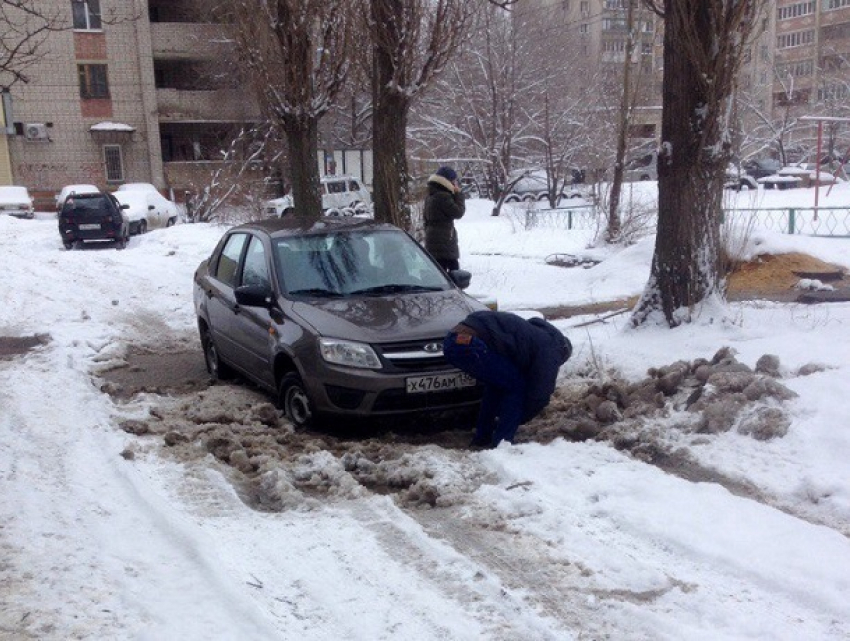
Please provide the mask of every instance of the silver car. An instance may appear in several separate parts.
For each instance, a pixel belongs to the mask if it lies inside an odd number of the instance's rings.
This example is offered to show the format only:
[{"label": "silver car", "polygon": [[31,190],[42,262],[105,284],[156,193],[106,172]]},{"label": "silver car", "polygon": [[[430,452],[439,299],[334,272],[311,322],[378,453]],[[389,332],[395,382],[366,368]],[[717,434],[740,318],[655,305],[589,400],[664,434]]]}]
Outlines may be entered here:
[{"label": "silver car", "polygon": [[194,276],[194,302],[208,371],[214,379],[240,374],[273,393],[294,425],[307,425],[324,415],[346,415],[354,417],[386,416],[426,410],[449,410],[475,407],[482,392],[476,381],[447,363],[442,353],[442,340],[448,331],[471,312],[487,308],[461,290],[469,284],[470,274],[459,270],[448,275],[412,237],[396,227],[355,218],[331,218],[303,227],[296,218],[263,220],[234,227],[225,234],[209,258],[201,263]]}]

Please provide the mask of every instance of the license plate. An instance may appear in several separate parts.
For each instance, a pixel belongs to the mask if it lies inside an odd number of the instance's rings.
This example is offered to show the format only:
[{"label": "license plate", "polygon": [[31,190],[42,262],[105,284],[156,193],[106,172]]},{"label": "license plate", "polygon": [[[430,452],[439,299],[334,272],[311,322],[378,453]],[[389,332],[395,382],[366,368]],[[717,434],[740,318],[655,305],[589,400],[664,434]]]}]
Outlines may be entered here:
[{"label": "license plate", "polygon": [[462,372],[458,372],[451,374],[446,374],[412,377],[406,378],[406,392],[410,394],[459,389],[473,386],[477,383],[474,378]]},{"label": "license plate", "polygon": [[101,228],[100,224],[90,223],[86,224],[79,224],[78,227],[81,230],[98,230]]}]

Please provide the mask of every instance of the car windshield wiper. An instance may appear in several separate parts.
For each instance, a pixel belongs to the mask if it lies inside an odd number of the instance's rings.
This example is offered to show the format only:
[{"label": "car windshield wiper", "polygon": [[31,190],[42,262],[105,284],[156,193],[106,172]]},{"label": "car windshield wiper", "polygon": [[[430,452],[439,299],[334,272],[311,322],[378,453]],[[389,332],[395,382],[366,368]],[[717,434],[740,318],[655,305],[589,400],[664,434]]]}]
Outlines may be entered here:
[{"label": "car windshield wiper", "polygon": [[385,285],[375,286],[352,291],[351,294],[358,295],[378,295],[398,293],[417,292],[425,292],[442,291],[443,287],[426,286],[407,284],[387,284]]},{"label": "car windshield wiper", "polygon": [[305,296],[324,297],[331,298],[344,296],[341,293],[323,288],[311,288],[307,289],[300,289],[287,292],[294,296]]}]

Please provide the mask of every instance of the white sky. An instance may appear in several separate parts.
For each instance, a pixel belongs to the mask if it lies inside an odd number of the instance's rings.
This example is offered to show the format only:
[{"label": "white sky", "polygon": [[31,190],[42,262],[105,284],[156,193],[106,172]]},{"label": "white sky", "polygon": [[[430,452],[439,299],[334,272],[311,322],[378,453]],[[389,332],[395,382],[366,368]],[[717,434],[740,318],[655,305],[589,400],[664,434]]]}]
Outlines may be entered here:
[{"label": "white sky", "polygon": [[[759,488],[763,501],[738,497],[716,484],[687,482],[597,442],[505,445],[494,451],[466,453],[427,446],[412,450],[408,463],[451,499],[443,509],[407,510],[387,496],[352,490],[321,501],[307,499],[284,513],[258,513],[245,506],[214,464],[180,466],[155,454],[116,426],[123,419],[144,416],[154,400],[146,397],[118,406],[92,382],[91,371],[122,359],[127,342],[184,349],[194,341],[191,275],[224,231],[211,225],[180,225],[133,238],[127,250],[63,251],[54,219],[44,213],[31,222],[0,216],[0,336],[51,335],[49,344],[17,360],[0,361],[0,639],[285,640],[493,639],[836,640],[850,638],[850,438],[850,304],[742,303],[706,310],[695,323],[674,329],[627,329],[627,314],[578,329],[579,317],[556,321],[575,345],[574,356],[561,371],[565,380],[602,367],[636,380],[650,367],[705,357],[728,345],[750,366],[766,352],[780,357],[783,384],[800,395],[782,405],[793,421],[786,437],[763,442],[735,433],[679,437],[679,444],[707,468]],[[646,282],[653,241],[650,237],[626,249],[588,248],[590,233],[543,226],[523,232],[516,216],[490,217],[487,202],[473,200],[459,225],[463,267],[473,272],[472,292],[497,298],[502,310],[606,300],[639,294]],[[848,238],[810,238],[754,229],[746,253],[801,251],[850,268]],[[741,194],[742,206],[811,206],[814,190],[767,192]],[[304,460],[305,469],[326,474],[340,489],[352,486],[341,463],[326,451]],[[544,264],[553,253],[590,256],[603,261],[592,269],[564,269]],[[850,206],[848,184],[821,195],[821,206]],[[796,372],[807,363],[819,363],[825,370],[805,377]],[[130,461],[118,456],[129,445],[143,453]],[[651,201],[654,184],[633,187]]]}]

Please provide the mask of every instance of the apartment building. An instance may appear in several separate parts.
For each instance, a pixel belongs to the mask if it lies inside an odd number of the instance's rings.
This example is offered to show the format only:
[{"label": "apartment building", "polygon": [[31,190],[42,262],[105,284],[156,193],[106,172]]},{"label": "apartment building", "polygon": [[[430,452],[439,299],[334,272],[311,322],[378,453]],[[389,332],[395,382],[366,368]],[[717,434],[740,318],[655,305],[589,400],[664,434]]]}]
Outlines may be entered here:
[{"label": "apartment building", "polygon": [[[38,207],[52,207],[52,198],[64,184],[92,183],[107,191],[125,182],[150,182],[178,200],[207,186],[212,173],[222,166],[222,154],[241,129],[261,119],[259,109],[238,77],[238,72],[228,61],[234,59],[224,26],[212,23],[200,0],[39,0],[40,10],[59,15],[67,29],[52,32],[43,44],[38,62],[25,70],[30,82],[15,84],[3,95],[5,136],[0,135],[0,184],[23,184],[38,198]],[[371,153],[367,150],[321,149],[318,160],[322,173],[353,173],[371,185]],[[258,181],[280,173],[280,167],[257,166],[251,169]]]},{"label": "apartment building", "polygon": [[[774,118],[809,116],[850,117],[850,16],[850,0],[775,0],[774,13],[775,26],[774,39],[775,73],[772,85],[772,105]],[[850,151],[850,123],[842,125],[834,123],[829,128],[826,144],[832,151],[845,155]],[[792,140],[798,142],[800,149],[811,148],[816,135],[813,123],[810,127],[796,127]]]},{"label": "apartment building", "polygon": [[[608,95],[612,101],[619,101],[629,32],[627,0],[537,0],[518,5],[516,11],[518,18],[529,25],[529,30],[542,29],[552,43],[551,50],[564,52],[564,58],[574,62],[580,60],[587,70],[585,78],[594,84],[593,91]],[[661,118],[661,83],[663,67],[663,33],[657,16],[638,2],[635,6],[632,17],[636,40],[631,56],[631,82],[634,92],[632,136],[635,143],[656,141],[660,134]]]}]

